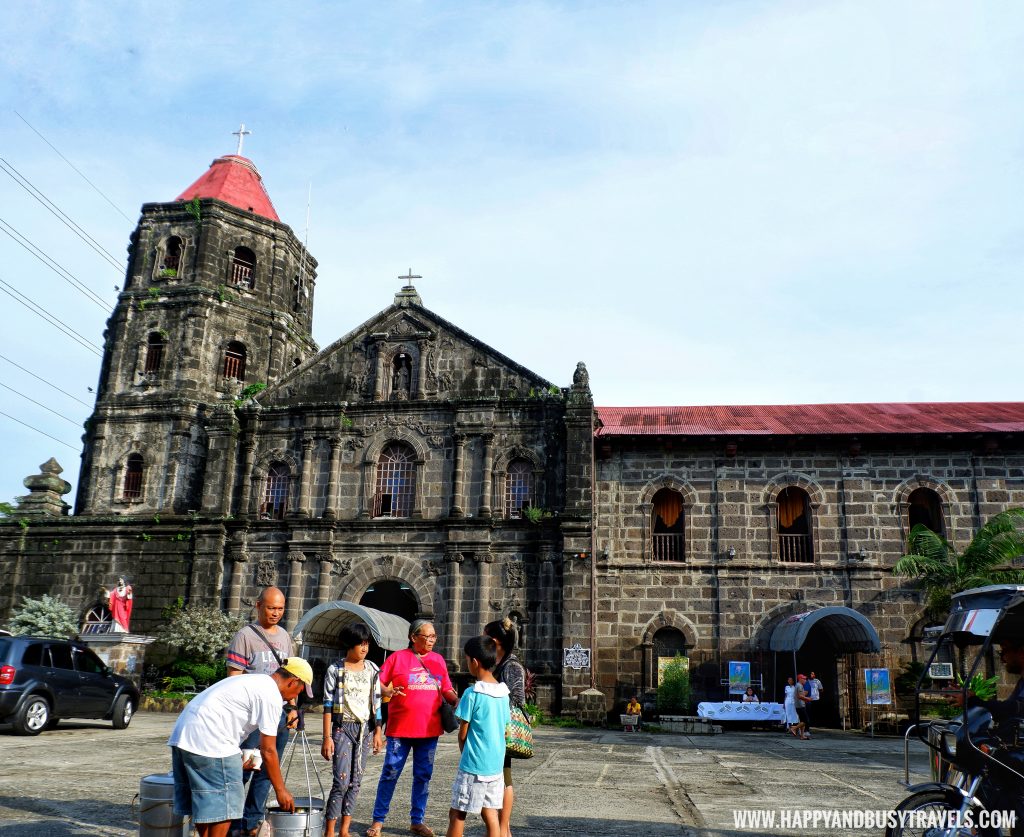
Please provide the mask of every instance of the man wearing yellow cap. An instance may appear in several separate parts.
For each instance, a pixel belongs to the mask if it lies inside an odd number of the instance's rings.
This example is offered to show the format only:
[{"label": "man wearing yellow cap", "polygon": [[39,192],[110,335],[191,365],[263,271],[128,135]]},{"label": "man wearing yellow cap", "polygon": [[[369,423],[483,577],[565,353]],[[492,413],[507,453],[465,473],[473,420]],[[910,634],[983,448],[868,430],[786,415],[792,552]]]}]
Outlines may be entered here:
[{"label": "man wearing yellow cap", "polygon": [[310,664],[300,657],[290,657],[272,674],[253,674],[243,677],[229,677],[211,686],[191,701],[178,718],[168,742],[171,748],[174,777],[174,811],[180,816],[190,816],[200,837],[226,837],[232,821],[241,818],[244,802],[240,744],[256,728],[260,733],[259,748],[265,770],[274,789],[280,809],[294,811],[294,801],[284,784],[275,747],[282,702],[291,702],[313,682]]}]

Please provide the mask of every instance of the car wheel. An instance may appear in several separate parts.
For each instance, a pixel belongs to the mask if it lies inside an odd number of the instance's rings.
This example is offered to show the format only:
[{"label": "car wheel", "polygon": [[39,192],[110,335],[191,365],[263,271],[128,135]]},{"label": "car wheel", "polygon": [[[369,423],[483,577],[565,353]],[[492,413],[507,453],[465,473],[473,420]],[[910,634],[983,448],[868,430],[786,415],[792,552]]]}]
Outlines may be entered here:
[{"label": "car wheel", "polygon": [[50,717],[50,708],[46,699],[39,695],[32,695],[26,699],[17,713],[13,722],[14,730],[21,735],[38,735],[47,727]]},{"label": "car wheel", "polygon": [[124,729],[128,727],[132,718],[134,710],[134,705],[129,695],[120,695],[115,702],[112,713],[112,724],[114,729]]}]

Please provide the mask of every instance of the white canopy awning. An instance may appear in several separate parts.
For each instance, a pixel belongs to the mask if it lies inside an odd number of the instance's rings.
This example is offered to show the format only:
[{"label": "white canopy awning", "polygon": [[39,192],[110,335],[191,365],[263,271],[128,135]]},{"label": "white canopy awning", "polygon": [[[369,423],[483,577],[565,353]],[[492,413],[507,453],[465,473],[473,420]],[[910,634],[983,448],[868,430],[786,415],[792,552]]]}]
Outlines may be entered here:
[{"label": "white canopy awning", "polygon": [[296,640],[305,646],[310,645],[331,649],[338,648],[338,634],[343,626],[356,622],[362,622],[367,625],[377,645],[391,652],[408,647],[409,622],[400,616],[345,601],[332,601],[317,606],[303,615],[292,632]]}]

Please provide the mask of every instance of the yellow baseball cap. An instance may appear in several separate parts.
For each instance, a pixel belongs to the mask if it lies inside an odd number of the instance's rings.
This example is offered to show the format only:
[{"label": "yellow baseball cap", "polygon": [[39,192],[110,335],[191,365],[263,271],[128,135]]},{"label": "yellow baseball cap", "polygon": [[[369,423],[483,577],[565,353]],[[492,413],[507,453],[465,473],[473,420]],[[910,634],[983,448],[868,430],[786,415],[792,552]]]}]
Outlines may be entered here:
[{"label": "yellow baseball cap", "polygon": [[296,677],[306,684],[306,695],[312,699],[313,695],[311,688],[313,680],[313,672],[309,663],[304,659],[300,657],[291,657],[286,659],[284,663],[281,667],[290,674]]}]

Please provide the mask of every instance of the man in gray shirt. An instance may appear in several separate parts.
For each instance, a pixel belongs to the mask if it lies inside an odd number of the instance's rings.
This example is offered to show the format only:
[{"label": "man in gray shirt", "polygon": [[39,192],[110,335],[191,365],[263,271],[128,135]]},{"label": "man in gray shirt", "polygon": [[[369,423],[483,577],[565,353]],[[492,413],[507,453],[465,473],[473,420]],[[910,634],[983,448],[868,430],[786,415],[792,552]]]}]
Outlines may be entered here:
[{"label": "man in gray shirt", "polygon": [[[285,614],[285,596],[277,587],[268,587],[262,591],[256,603],[257,619],[236,633],[227,649],[226,660],[229,676],[251,673],[271,674],[279,669],[282,660],[295,656],[294,644],[288,632],[278,624]],[[241,824],[242,835],[256,835],[265,816],[267,799],[271,788],[270,778],[264,770],[246,771],[246,779],[251,776]],[[276,742],[278,761],[282,758],[288,738],[288,730],[296,725],[298,717],[295,700],[286,703],[281,715]],[[242,749],[256,749],[259,745],[258,733],[242,743]]]}]

